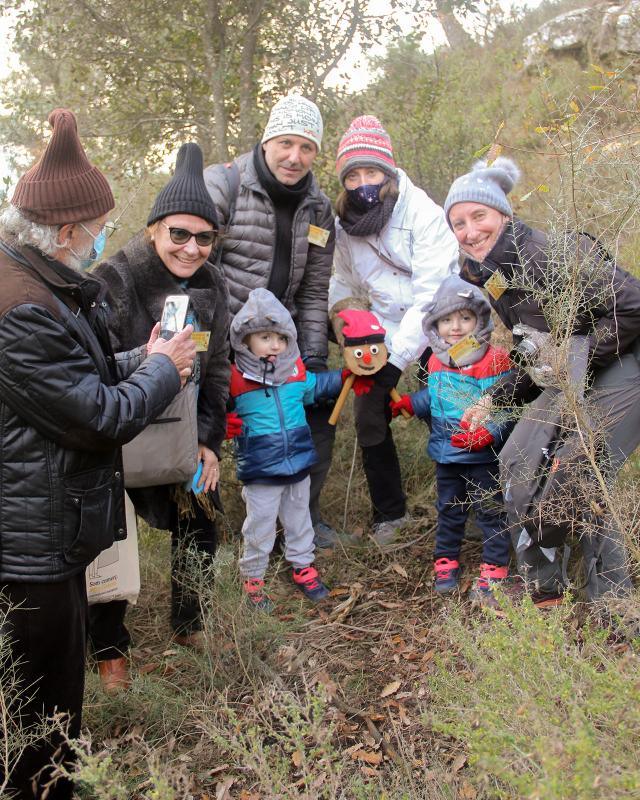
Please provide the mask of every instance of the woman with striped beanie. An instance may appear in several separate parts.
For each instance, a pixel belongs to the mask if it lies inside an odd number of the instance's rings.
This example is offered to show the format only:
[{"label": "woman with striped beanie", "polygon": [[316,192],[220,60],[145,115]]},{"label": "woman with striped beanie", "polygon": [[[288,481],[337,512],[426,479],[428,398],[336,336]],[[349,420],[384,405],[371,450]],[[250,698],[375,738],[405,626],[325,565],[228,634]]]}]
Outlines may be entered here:
[{"label": "woman with striped beanie", "polygon": [[333,275],[329,292],[330,317],[334,321],[339,310],[369,308],[385,329],[389,358],[387,365],[376,375],[376,385],[368,395],[356,399],[356,426],[373,508],[372,539],[380,546],[390,544],[401,526],[407,522],[405,498],[398,459],[390,428],[389,391],[397,384],[404,369],[421,357],[427,348],[427,340],[422,327],[422,310],[432,299],[444,278],[458,270],[458,247],[441,208],[396,165],[390,136],[376,117],[365,115],[354,119],[339,143],[336,168],[343,190],[337,199],[336,244]]}]

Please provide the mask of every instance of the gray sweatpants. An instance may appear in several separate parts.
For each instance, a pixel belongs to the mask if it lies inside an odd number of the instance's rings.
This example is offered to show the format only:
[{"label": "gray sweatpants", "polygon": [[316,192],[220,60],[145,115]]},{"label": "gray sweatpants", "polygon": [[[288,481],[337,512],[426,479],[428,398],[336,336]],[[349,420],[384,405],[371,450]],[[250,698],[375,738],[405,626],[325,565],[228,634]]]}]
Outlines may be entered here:
[{"label": "gray sweatpants", "polygon": [[276,523],[278,516],[284,528],[285,550],[285,558],[296,568],[305,568],[314,562],[314,534],[309,509],[310,478],[307,477],[301,481],[291,484],[278,485],[264,484],[250,484],[243,487],[242,494],[246,507],[246,516],[242,529],[244,541],[243,554],[239,563],[241,574],[247,578],[263,578],[268,566],[269,557],[274,545],[276,534]]},{"label": "gray sweatpants", "polygon": [[[612,479],[640,443],[640,363],[633,353],[627,353],[598,373],[586,397],[596,407],[604,425],[610,468],[606,475]],[[621,595],[631,590],[631,583],[628,567],[628,558],[623,537],[610,518],[605,517],[599,523],[599,527],[594,526],[591,519],[586,526],[590,533],[582,535],[580,540],[586,573],[586,588],[589,599],[594,600],[606,594]],[[514,531],[513,538],[519,572],[540,590],[549,592],[563,590],[565,583],[562,566],[563,555],[560,549],[547,551],[554,558],[552,562],[538,545],[518,549],[520,531]]]}]

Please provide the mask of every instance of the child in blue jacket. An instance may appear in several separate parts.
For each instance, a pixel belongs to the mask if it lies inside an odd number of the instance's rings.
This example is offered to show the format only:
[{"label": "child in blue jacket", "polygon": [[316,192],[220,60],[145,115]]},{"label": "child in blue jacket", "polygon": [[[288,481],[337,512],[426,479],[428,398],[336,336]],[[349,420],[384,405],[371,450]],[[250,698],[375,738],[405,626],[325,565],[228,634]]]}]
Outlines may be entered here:
[{"label": "child in blue jacket", "polygon": [[[231,376],[230,395],[235,414],[241,421],[241,430],[236,439],[237,475],[244,485],[242,493],[246,506],[246,517],[242,529],[244,545],[240,568],[247,596],[254,606],[268,611],[272,605],[265,591],[264,577],[276,535],[276,519],[280,519],[284,529],[285,557],[293,566],[293,581],[306,597],[314,601],[322,600],[328,593],[314,565],[314,534],[309,511],[309,470],[317,458],[303,406],[338,396],[348,370],[335,370],[322,373],[308,373],[300,357],[295,326],[288,310],[267,289],[255,289],[231,322],[230,339],[236,357]],[[371,380],[359,378],[354,385],[355,392],[366,391]]]},{"label": "child in blue jacket", "polygon": [[492,328],[490,305],[480,290],[455,275],[445,279],[425,310],[423,328],[433,352],[427,364],[428,379],[426,388],[390,404],[395,417],[403,409],[428,421],[432,429],[426,453],[436,462],[437,509],[438,513],[434,569],[435,591],[444,594],[458,589],[460,574],[459,556],[470,506],[474,509],[477,523],[483,534],[483,559],[471,595],[475,602],[496,606],[491,591],[491,583],[504,581],[508,577],[509,541],[499,488],[497,453],[510,432],[512,425],[504,421],[492,421],[471,433],[461,420],[464,410],[480,398],[493,383],[512,368],[506,351],[489,345]]}]

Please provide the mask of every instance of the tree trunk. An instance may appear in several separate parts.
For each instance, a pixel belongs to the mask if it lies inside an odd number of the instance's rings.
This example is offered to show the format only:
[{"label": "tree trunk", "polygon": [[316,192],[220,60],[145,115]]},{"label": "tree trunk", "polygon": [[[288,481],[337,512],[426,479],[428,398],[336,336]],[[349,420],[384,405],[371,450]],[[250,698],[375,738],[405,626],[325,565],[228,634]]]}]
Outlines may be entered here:
[{"label": "tree trunk", "polygon": [[255,143],[256,133],[256,83],[254,70],[255,66],[254,62],[262,13],[265,5],[264,0],[256,0],[247,18],[247,27],[243,38],[242,51],[239,70],[239,139],[238,144],[241,152],[251,149]]},{"label": "tree trunk", "polygon": [[446,0],[437,0],[436,5],[436,16],[443,29],[449,43],[450,49],[458,49],[470,44],[473,40],[455,16],[450,8],[447,8]]},{"label": "tree trunk", "polygon": [[203,29],[203,48],[206,76],[211,93],[213,117],[213,123],[211,157],[216,163],[229,161],[229,153],[227,137],[227,114],[225,104],[225,82],[226,66],[224,62],[225,42],[225,30],[221,18],[218,0],[207,0],[204,7],[205,11],[205,17]]}]

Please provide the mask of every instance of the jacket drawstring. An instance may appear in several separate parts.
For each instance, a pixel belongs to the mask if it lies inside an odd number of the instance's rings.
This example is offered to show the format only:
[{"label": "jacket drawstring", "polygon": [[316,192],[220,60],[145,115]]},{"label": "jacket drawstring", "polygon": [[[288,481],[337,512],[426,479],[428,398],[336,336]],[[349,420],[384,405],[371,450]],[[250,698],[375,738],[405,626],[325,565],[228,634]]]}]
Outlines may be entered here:
[{"label": "jacket drawstring", "polygon": [[260,361],[262,361],[264,366],[263,369],[262,381],[266,397],[270,397],[267,387],[266,379],[268,371],[270,371],[272,375],[275,371],[275,363],[271,362],[268,357],[260,357]]}]

